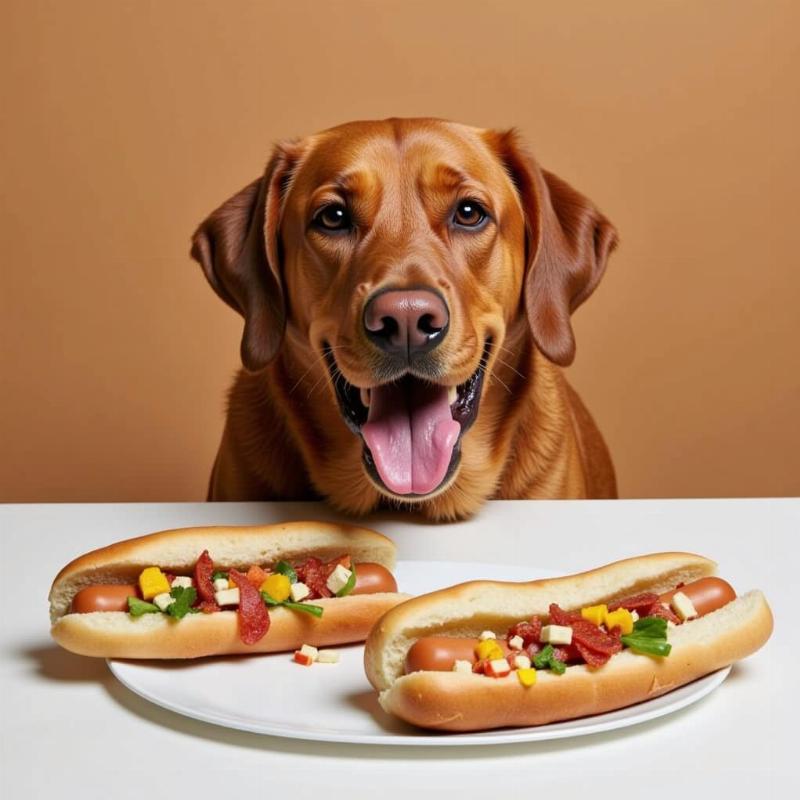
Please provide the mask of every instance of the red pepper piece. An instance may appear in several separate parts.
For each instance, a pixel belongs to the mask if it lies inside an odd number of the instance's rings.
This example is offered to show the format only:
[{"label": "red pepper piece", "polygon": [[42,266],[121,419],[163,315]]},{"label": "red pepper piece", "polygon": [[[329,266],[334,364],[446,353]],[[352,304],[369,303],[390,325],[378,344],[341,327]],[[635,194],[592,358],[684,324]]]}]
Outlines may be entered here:
[{"label": "red pepper piece", "polygon": [[270,624],[269,614],[259,592],[247,579],[246,575],[232,568],[229,572],[229,579],[233,581],[240,593],[239,604],[237,611],[239,623],[239,632],[241,641],[246,644],[251,645],[259,641],[268,631]]},{"label": "red pepper piece", "polygon": [[293,657],[293,661],[304,666],[311,666],[313,663],[313,658],[309,655],[303,653],[299,651],[295,651]]},{"label": "red pepper piece", "polygon": [[246,574],[248,581],[257,589],[259,589],[261,585],[270,573],[266,571],[258,565],[251,565]]}]

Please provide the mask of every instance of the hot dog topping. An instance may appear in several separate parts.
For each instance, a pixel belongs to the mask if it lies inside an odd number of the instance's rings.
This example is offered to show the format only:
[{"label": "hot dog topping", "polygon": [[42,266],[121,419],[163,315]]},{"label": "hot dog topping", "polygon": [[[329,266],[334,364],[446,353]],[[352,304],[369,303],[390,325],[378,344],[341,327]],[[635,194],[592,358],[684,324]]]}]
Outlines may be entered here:
[{"label": "hot dog topping", "polygon": [[318,559],[311,557],[296,569],[296,576],[298,580],[308,586],[311,592],[320,598],[333,596],[333,594],[327,586],[327,580],[330,573],[337,564],[333,564],[330,569]]},{"label": "hot dog topping", "polygon": [[634,622],[631,634],[621,636],[621,642],[636,652],[651,656],[664,657],[670,654],[671,646],[667,641],[667,621],[659,617],[643,617]]},{"label": "hot dog topping", "polygon": [[424,637],[416,641],[407,654],[405,671],[450,669],[461,672],[469,652],[472,672],[496,677],[503,671],[491,664],[502,659],[517,672],[521,685],[532,685],[530,675],[522,670],[548,669],[557,674],[564,674],[568,663],[600,668],[625,647],[634,652],[654,657],[666,657],[671,649],[667,636],[669,624],[678,625],[716,610],[736,598],[735,591],[724,581],[716,577],[701,579],[663,594],[641,593],[615,602],[566,611],[556,604],[549,605],[549,619],[534,617],[529,621],[519,622],[509,628],[504,641],[486,638],[483,633],[480,639],[463,639],[442,637]]},{"label": "hot dog topping", "polygon": [[315,647],[304,643],[299,650],[294,652],[293,657],[293,661],[304,666],[310,666],[314,663],[333,664],[337,664],[340,659],[339,652],[335,650],[325,649],[319,650]]},{"label": "hot dog topping", "polygon": [[559,675],[564,673],[566,669],[566,663],[557,657],[555,650],[551,644],[549,644],[533,657],[532,664],[536,669],[549,669]]},{"label": "hot dog topping", "polygon": [[196,600],[196,592],[194,588],[179,585],[172,587],[168,593],[161,593],[153,598],[154,602],[150,603],[133,596],[127,598],[128,611],[132,616],[137,617],[147,613],[163,612],[176,619],[181,619],[189,613],[196,613],[199,609],[193,607]]},{"label": "hot dog topping", "polygon": [[127,600],[129,612],[132,616],[136,617],[141,616],[146,613],[156,613],[161,610],[154,604],[142,600],[134,596],[129,596]]},{"label": "hot dog topping", "polygon": [[218,609],[212,607],[216,605],[214,596],[215,592],[213,584],[214,565],[207,550],[204,550],[199,557],[194,570],[194,578],[197,589],[201,599],[206,605],[203,610],[209,611]]},{"label": "hot dog topping", "polygon": [[204,550],[197,559],[192,576],[175,576],[155,566],[142,570],[137,586],[107,585],[92,585],[78,592],[72,602],[71,613],[89,613],[97,611],[128,611],[133,618],[152,613],[162,613],[177,620],[194,613],[214,613],[226,608],[237,610],[241,640],[247,644],[255,643],[266,634],[269,626],[269,608],[279,606],[321,618],[323,607],[306,601],[322,597],[342,597],[352,593],[365,594],[398,590],[393,577],[381,564],[360,563],[357,571],[348,554],[324,563],[313,556],[294,566],[282,560],[271,569],[252,564],[246,572],[217,570],[208,552]]},{"label": "hot dog topping", "polygon": [[511,627],[508,632],[507,637],[509,641],[516,636],[521,636],[523,643],[522,649],[526,649],[530,646],[539,642],[542,626],[542,622],[538,617],[534,617],[530,622],[520,622]]},{"label": "hot dog topping", "polygon": [[172,601],[166,608],[166,613],[176,619],[181,619],[190,612],[197,613],[193,607],[197,598],[197,591],[192,587],[185,587],[178,585],[171,588],[169,594]]},{"label": "hot dog topping", "polygon": [[139,575],[139,586],[143,599],[150,600],[163,593],[169,593],[170,589],[170,585],[167,578],[158,567],[148,567]]},{"label": "hot dog topping", "polygon": [[670,608],[664,602],[664,598],[654,593],[642,593],[608,605],[608,612],[613,612],[619,609],[624,609],[634,613],[634,611],[641,617],[655,616],[677,624],[681,621]]},{"label": "hot dog topping", "polygon": [[551,604],[549,609],[551,621],[560,627],[571,628],[572,632],[571,642],[555,642],[562,644],[568,644],[573,643],[583,659],[589,665],[594,667],[604,665],[613,654],[620,651],[622,647],[618,634],[606,632],[599,626],[588,621],[579,613],[563,611],[557,604]]},{"label": "hot dog topping", "polygon": [[230,569],[229,578],[234,582],[240,593],[240,600],[238,608],[238,614],[240,638],[244,644],[253,644],[259,641],[268,631],[270,624],[270,617],[258,591],[247,579],[246,575],[234,569]]}]

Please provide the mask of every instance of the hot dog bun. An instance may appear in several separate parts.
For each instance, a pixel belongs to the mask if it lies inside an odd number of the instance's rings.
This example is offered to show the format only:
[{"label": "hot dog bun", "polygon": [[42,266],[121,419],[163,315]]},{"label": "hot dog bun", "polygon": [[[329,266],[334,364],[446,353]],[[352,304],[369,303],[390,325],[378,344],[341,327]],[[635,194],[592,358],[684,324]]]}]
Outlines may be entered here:
[{"label": "hot dog bun", "polygon": [[522,583],[480,581],[466,583],[412,599],[388,612],[372,629],[365,648],[365,670],[385,710],[415,725],[447,731],[472,731],[508,726],[538,725],[608,711],[656,697],[746,656],[760,648],[772,632],[772,615],[764,596],[758,591],[749,592],[708,615],[669,629],[670,656],[658,659],[623,650],[598,670],[574,664],[561,676],[540,669],[535,686],[524,688],[513,673],[503,678],[489,678],[483,675],[425,671],[403,675],[405,656],[414,641],[428,635],[475,636],[487,628],[502,636],[511,625],[534,615],[547,617],[550,602],[569,610],[612,601],[645,591],[663,593],[681,582],[687,583],[715,573],[715,563],[697,555],[682,553],[662,553],[624,560],[579,575]]},{"label": "hot dog bun", "polygon": [[83,555],[66,565],[55,578],[50,593],[51,635],[64,648],[83,655],[117,658],[191,658],[209,655],[284,651],[294,649],[305,643],[323,646],[364,640],[375,619],[408,596],[397,593],[362,594],[312,601],[324,608],[322,619],[282,608],[270,608],[271,628],[255,645],[246,645],[239,639],[237,613],[227,609],[211,614],[192,614],[177,622],[161,614],[148,614],[135,618],[124,612],[68,613],[74,595],[89,584],[134,584],[143,568],[154,565],[174,574],[190,574],[201,552],[207,549],[217,568],[246,570],[251,564],[273,564],[281,560],[299,562],[312,555],[324,561],[348,553],[355,562],[378,563],[391,570],[395,560],[395,546],[389,539],[369,529],[323,522],[289,522],[264,526],[206,527],[169,530],[119,542]]}]

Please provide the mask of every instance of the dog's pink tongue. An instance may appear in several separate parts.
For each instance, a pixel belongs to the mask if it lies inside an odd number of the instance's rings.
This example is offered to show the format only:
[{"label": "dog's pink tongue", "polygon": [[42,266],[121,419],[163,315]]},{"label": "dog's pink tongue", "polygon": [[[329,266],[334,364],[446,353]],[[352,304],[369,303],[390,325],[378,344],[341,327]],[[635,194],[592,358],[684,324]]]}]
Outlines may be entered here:
[{"label": "dog's pink tongue", "polygon": [[452,419],[446,387],[426,385],[416,381],[410,385],[406,382],[372,388],[368,419],[362,428],[362,434],[370,450],[377,470],[385,485],[396,494],[427,494],[437,488],[444,478],[460,431],[460,424]]}]

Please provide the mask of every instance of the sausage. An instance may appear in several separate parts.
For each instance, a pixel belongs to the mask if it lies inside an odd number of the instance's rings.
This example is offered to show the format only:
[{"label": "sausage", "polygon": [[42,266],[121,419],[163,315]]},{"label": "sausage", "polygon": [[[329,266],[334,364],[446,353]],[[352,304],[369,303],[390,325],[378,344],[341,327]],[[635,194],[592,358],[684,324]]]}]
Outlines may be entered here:
[{"label": "sausage", "polygon": [[131,596],[140,597],[137,585],[107,584],[96,584],[87,587],[79,591],[73,598],[71,608],[71,613],[88,613],[100,611],[128,611],[127,597]]},{"label": "sausage", "polygon": [[[476,661],[475,648],[481,640],[475,638],[462,638],[439,636],[419,638],[410,649],[407,655],[405,669],[406,674],[422,670],[451,671],[455,660],[466,660],[473,663]],[[497,639],[497,644],[502,648],[505,656],[511,652],[505,640]]]},{"label": "sausage", "polygon": [[367,594],[389,592],[397,592],[397,583],[391,572],[380,564],[365,562],[356,564],[356,584],[351,594]]},{"label": "sausage", "polygon": [[679,591],[685,594],[692,602],[699,617],[703,616],[722,607],[736,598],[736,594],[731,585],[719,577],[707,577],[670,591],[659,596],[659,602],[669,604],[674,594]]},{"label": "sausage", "polygon": [[[437,636],[419,638],[410,649],[406,657],[405,674],[417,671],[451,671],[455,660],[467,660],[474,663],[476,659],[474,649],[480,640],[473,638],[461,638]],[[720,608],[736,598],[736,594],[732,587],[724,580],[716,577],[707,577],[667,592],[659,596],[659,601],[668,604],[675,593],[679,591],[687,595],[692,602],[700,618]],[[507,656],[510,651],[505,640],[500,639],[496,640]]]}]

